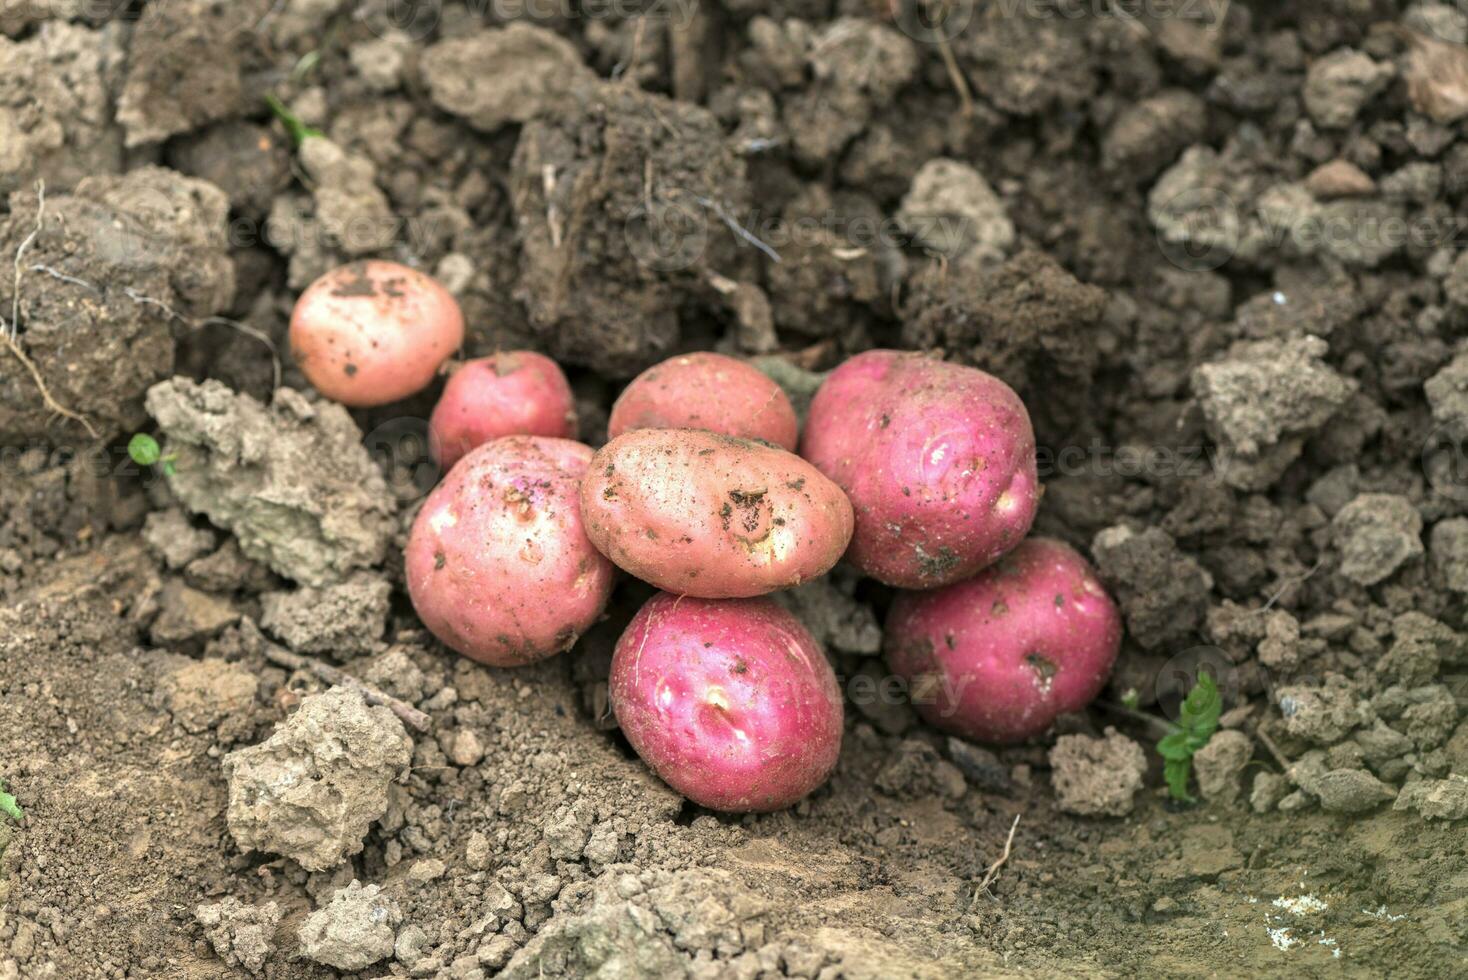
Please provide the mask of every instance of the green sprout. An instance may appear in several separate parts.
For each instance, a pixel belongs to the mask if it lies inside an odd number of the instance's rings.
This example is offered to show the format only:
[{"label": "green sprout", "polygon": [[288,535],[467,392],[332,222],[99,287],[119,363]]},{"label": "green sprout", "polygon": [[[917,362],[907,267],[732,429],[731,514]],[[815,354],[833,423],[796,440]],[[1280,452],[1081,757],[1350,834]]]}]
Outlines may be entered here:
[{"label": "green sprout", "polygon": [[306,124],[295,114],[289,110],[281,100],[272,94],[267,94],[264,99],[272,112],[280,121],[286,130],[294,146],[298,147],[307,139],[315,137],[321,137],[325,135],[322,131]]},{"label": "green sprout", "polygon": [[1157,750],[1164,760],[1164,776],[1173,799],[1191,803],[1195,801],[1187,790],[1194,754],[1205,746],[1218,728],[1222,707],[1222,698],[1216,683],[1208,672],[1200,672],[1197,681],[1182,703],[1179,720],[1169,724],[1170,731],[1157,743]]},{"label": "green sprout", "polygon": [[173,476],[176,472],[175,463],[178,455],[171,453],[165,456],[155,437],[139,432],[131,438],[127,447],[129,457],[137,464],[145,467],[158,466],[165,476]]},{"label": "green sprout", "polygon": [[0,812],[18,823],[24,819],[24,813],[14,796],[4,790],[4,782],[0,779]]}]

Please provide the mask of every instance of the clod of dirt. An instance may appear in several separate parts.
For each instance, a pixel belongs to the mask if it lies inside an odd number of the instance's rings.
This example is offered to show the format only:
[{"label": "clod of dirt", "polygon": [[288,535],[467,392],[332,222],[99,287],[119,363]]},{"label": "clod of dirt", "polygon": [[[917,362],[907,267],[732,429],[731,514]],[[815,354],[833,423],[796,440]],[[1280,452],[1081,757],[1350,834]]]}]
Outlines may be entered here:
[{"label": "clod of dirt", "polygon": [[1184,89],[1170,89],[1125,108],[1112,124],[1101,145],[1103,162],[1107,169],[1120,174],[1129,182],[1142,182],[1152,179],[1187,147],[1200,140],[1206,132],[1207,106],[1197,95]]},{"label": "clod of dirt", "polygon": [[1009,768],[990,750],[950,736],[945,740],[949,757],[962,773],[969,783],[981,792],[1008,795],[1015,791]]},{"label": "clod of dirt", "polygon": [[1460,43],[1452,43],[1416,33],[1408,33],[1409,49],[1403,72],[1407,82],[1409,98],[1414,108],[1436,122],[1444,124],[1454,123],[1468,115],[1468,50]]},{"label": "clod of dirt", "polygon": [[369,573],[357,573],[341,583],[320,588],[304,587],[291,592],[270,592],[261,596],[262,610],[260,625],[299,654],[326,654],[342,659],[375,652],[380,648],[390,606],[391,584],[385,579]]},{"label": "clod of dirt", "polygon": [[613,83],[603,83],[574,108],[551,119],[531,121],[523,128],[511,167],[513,208],[522,245],[520,295],[533,323],[554,356],[614,377],[627,377],[670,352],[680,335],[679,305],[695,293],[707,268],[738,282],[752,277],[738,274],[739,258],[749,261],[755,248],[735,228],[750,199],[743,162],[735,155],[716,118],[702,108]]},{"label": "clod of dirt", "polygon": [[1424,817],[1451,821],[1468,819],[1468,775],[1454,774],[1445,779],[1437,780],[1424,779],[1407,784],[1398,794],[1394,810],[1415,810]]},{"label": "clod of dirt", "polygon": [[962,797],[966,789],[966,780],[960,769],[952,763],[942,758],[932,745],[922,739],[911,738],[900,741],[875,777],[874,784],[879,790],[890,796],[907,799],[936,797],[955,800]]},{"label": "clod of dirt", "polygon": [[353,44],[349,51],[349,59],[354,70],[374,92],[385,93],[397,90],[401,85],[405,71],[416,52],[413,38],[399,29],[389,28],[379,36]]},{"label": "clod of dirt", "polygon": [[305,958],[346,971],[360,970],[393,955],[397,928],[403,917],[397,902],[376,884],[363,886],[355,878],[347,887],[337,890],[329,903],[306,918],[299,931],[300,952]]},{"label": "clod of dirt", "polygon": [[783,119],[797,158],[810,165],[823,164],[839,156],[846,145],[865,129],[874,112],[890,104],[898,91],[911,80],[919,64],[913,40],[891,27],[865,17],[841,17],[814,31],[786,24],[787,31],[810,44],[805,56],[814,82],[802,91],[789,93],[782,98]]},{"label": "clod of dirt", "polygon": [[1002,202],[984,177],[972,167],[957,160],[939,158],[927,162],[918,172],[896,215],[899,225],[912,236],[915,244],[951,260],[962,261],[966,271],[1003,259],[1015,242],[1015,230]]},{"label": "clod of dirt", "polygon": [[1328,812],[1354,814],[1366,812],[1395,797],[1395,790],[1363,769],[1333,769],[1313,778],[1304,789],[1317,797],[1322,808]]},{"label": "clod of dirt", "polygon": [[[52,193],[68,190],[86,176],[118,172],[122,165],[122,131],[112,123],[110,90],[115,86],[124,59],[121,44],[126,26],[117,22],[95,31],[60,20],[49,20],[27,40],[18,43],[0,35],[0,195],[30,188],[36,177],[44,178]],[[7,4],[0,12],[1,20],[12,7]]]},{"label": "clod of dirt", "polygon": [[216,538],[213,532],[207,528],[195,528],[180,509],[170,508],[166,510],[150,512],[146,518],[142,534],[144,540],[169,569],[177,571],[196,559],[213,551],[216,544]]},{"label": "clod of dirt", "polygon": [[1430,538],[1429,552],[1433,566],[1438,570],[1447,588],[1457,593],[1468,593],[1468,518],[1453,518],[1439,522],[1433,529]]},{"label": "clod of dirt", "polygon": [[265,563],[281,575],[312,586],[328,585],[356,569],[379,564],[394,533],[396,504],[377,466],[363,447],[361,433],[343,406],[328,402],[310,403],[295,389],[279,388],[270,408],[213,380],[200,384],[177,377],[148,390],[147,407],[166,436],[169,451],[179,454],[169,486],[186,507],[207,516],[214,525],[234,531],[244,554]]},{"label": "clod of dirt", "polygon": [[1144,750],[1135,742],[1108,727],[1102,738],[1080,735],[1065,735],[1058,738],[1048,757],[1052,768],[1052,782],[1060,810],[1084,816],[1124,816],[1132,811],[1135,793],[1142,788],[1147,766]]},{"label": "clod of dirt", "polygon": [[975,13],[975,19],[952,41],[955,54],[977,91],[1005,112],[1026,116],[1038,114],[1057,106],[1076,107],[1091,95],[1096,85],[1097,64],[1086,44],[1087,29],[1072,17],[1014,16],[1006,9],[986,4]]},{"label": "clod of dirt", "polygon": [[[82,180],[72,194],[46,198],[43,227],[25,251],[20,283],[20,340],[57,403],[88,418],[103,439],[140,427],[146,419],[140,403],[145,389],[173,369],[175,331],[185,329],[169,312],[198,319],[219,312],[230,304],[235,287],[233,267],[226,253],[227,201],[219,189],[159,167],[143,167],[122,177],[93,177]],[[0,350],[0,439],[21,442],[54,434],[55,414],[43,402],[33,378],[8,351]],[[36,231],[39,200],[34,190],[12,194],[9,217],[0,223],[0,255],[8,269],[23,242]],[[14,275],[0,276],[0,313],[9,321],[13,302]]]},{"label": "clod of dirt", "polygon": [[1371,722],[1370,711],[1349,681],[1338,675],[1328,675],[1320,686],[1294,685],[1281,687],[1277,694],[1277,701],[1288,733],[1318,744],[1327,745],[1343,740],[1355,727]]},{"label": "clod of dirt", "polygon": [[830,579],[823,576],[797,588],[777,593],[773,597],[798,617],[823,648],[834,649],[845,653],[870,656],[881,652],[882,633],[870,606],[859,602]]},{"label": "clod of dirt", "polygon": [[399,223],[386,196],[378,186],[376,167],[368,158],[348,153],[331,140],[321,137],[305,139],[299,150],[299,159],[310,179],[314,204],[314,217],[328,236],[328,242],[347,256],[358,257],[386,249],[398,238]]},{"label": "clod of dirt", "polygon": [[714,869],[695,869],[677,872],[607,873],[592,881],[579,883],[559,897],[557,914],[510,961],[501,977],[507,980],[531,980],[555,969],[568,976],[683,976],[687,971],[689,957],[732,959],[731,970],[737,970],[740,962],[758,963],[745,949],[745,936],[762,936],[764,904],[757,896],[746,891],[730,872]]},{"label": "clod of dirt", "polygon": [[164,584],[158,599],[159,611],[150,628],[150,637],[153,643],[162,646],[196,645],[201,641],[214,637],[239,620],[239,610],[226,598],[208,594],[192,588],[179,579],[169,579]]},{"label": "clod of dirt", "polygon": [[161,686],[165,694],[165,701],[176,722],[190,733],[204,732],[227,718],[245,711],[254,703],[259,684],[258,678],[242,665],[207,656],[201,660],[188,660],[163,678]]},{"label": "clod of dirt", "polygon": [[195,917],[216,953],[226,965],[240,967],[258,976],[263,974],[265,963],[275,950],[274,934],[282,916],[278,903],[271,902],[258,906],[247,905],[230,896],[221,902],[196,906]]},{"label": "clod of dirt", "polygon": [[1341,49],[1320,58],[1312,64],[1306,76],[1302,97],[1307,110],[1318,125],[1329,130],[1349,127],[1365,105],[1383,91],[1397,73],[1390,63],[1378,63],[1367,55],[1352,49]]},{"label": "clod of dirt", "polygon": [[1370,196],[1378,190],[1372,178],[1349,160],[1337,158],[1319,166],[1306,178],[1305,186],[1317,200],[1329,200],[1346,197]]},{"label": "clod of dirt", "polygon": [[229,120],[172,141],[168,145],[168,161],[174,168],[187,175],[208,181],[226,193],[233,209],[252,218],[263,217],[269,210],[275,196],[285,190],[291,180],[292,154],[288,139],[276,130],[245,121]]},{"label": "clod of dirt", "polygon": [[128,147],[153,143],[244,111],[252,99],[242,76],[249,46],[241,40],[269,9],[268,0],[180,0],[145,7],[132,34],[127,71],[117,105],[117,119],[126,129]]},{"label": "clod of dirt", "polygon": [[1237,800],[1241,790],[1241,776],[1253,754],[1253,743],[1247,735],[1236,730],[1223,730],[1215,733],[1208,743],[1194,754],[1193,763],[1201,795],[1206,801],[1230,804]]},{"label": "clod of dirt", "polygon": [[1239,343],[1223,359],[1199,366],[1192,375],[1193,390],[1206,420],[1208,432],[1225,454],[1216,463],[1221,479],[1243,490],[1262,490],[1274,483],[1301,453],[1305,438],[1325,424],[1356,391],[1356,383],[1343,377],[1322,361],[1329,347],[1324,339],[1310,336],[1282,340]]},{"label": "clod of dirt", "polygon": [[1376,662],[1376,674],[1405,687],[1419,687],[1430,683],[1437,677],[1441,663],[1445,660],[1458,660],[1465,647],[1463,639],[1453,630],[1442,623],[1417,611],[1410,611],[1395,618],[1392,623],[1394,642],[1385,655]]},{"label": "clod of dirt", "polygon": [[1331,538],[1341,555],[1340,574],[1362,586],[1375,585],[1388,579],[1405,563],[1424,554],[1421,538],[1423,523],[1421,515],[1406,497],[1394,494],[1366,493],[1358,496],[1337,513],[1331,523]]},{"label": "clod of dirt", "polygon": [[1123,524],[1103,530],[1096,535],[1092,548],[1100,576],[1116,596],[1122,609],[1131,638],[1145,648],[1154,649],[1186,638],[1202,623],[1208,610],[1212,578],[1194,559],[1180,551],[1171,535],[1158,528],[1148,528],[1139,532]]},{"label": "clod of dirt", "polygon": [[1256,652],[1261,664],[1270,669],[1292,669],[1299,664],[1301,648],[1299,623],[1294,616],[1283,610],[1272,610],[1264,617],[1264,637],[1259,641]]},{"label": "clod of dirt", "polygon": [[185,569],[185,578],[190,585],[208,592],[225,593],[240,591],[258,593],[278,584],[279,580],[264,566],[246,557],[240,550],[237,540],[231,536],[214,552],[194,560]]},{"label": "clod of dirt", "polygon": [[412,743],[399,720],[386,708],[366,705],[360,694],[341,687],[303,699],[299,709],[263,743],[230,753],[222,763],[229,786],[228,826],[236,842],[243,850],[260,850],[290,857],[309,870],[326,871],[361,850],[369,825],[387,810],[389,784],[400,776],[412,758]]},{"label": "clod of dirt", "polygon": [[1410,738],[1419,751],[1429,751],[1443,745],[1452,733],[1458,722],[1459,710],[1451,690],[1443,684],[1433,684],[1415,688],[1397,686],[1389,687],[1372,699],[1371,708]]},{"label": "clod of dirt", "polygon": [[482,30],[467,36],[443,40],[428,48],[422,55],[421,70],[432,100],[441,110],[464,119],[480,131],[493,132],[510,123],[523,123],[573,106],[578,96],[595,84],[595,76],[585,65],[575,47],[561,36],[541,27],[517,21],[501,29]]},{"label": "clod of dirt", "polygon": [[1435,420],[1443,425],[1468,427],[1468,351],[1460,354],[1425,383],[1423,387]]},{"label": "clod of dirt", "polygon": [[1256,776],[1250,793],[1249,803],[1252,810],[1257,813],[1267,813],[1273,811],[1290,791],[1289,781],[1283,776],[1265,770]]}]

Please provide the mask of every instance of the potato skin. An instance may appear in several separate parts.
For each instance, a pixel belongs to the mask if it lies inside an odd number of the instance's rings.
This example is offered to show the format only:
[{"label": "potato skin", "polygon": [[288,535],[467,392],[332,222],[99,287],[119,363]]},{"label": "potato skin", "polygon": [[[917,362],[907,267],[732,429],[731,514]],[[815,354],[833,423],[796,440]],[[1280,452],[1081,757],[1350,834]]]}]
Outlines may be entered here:
[{"label": "potato skin", "polygon": [[699,430],[637,429],[617,437],[597,452],[581,488],[581,507],[587,535],[600,551],[625,570],[665,591],[704,598],[744,598],[793,586],[825,573],[840,558],[852,533],[852,510],[844,494],[805,460],[772,446]]},{"label": "potato skin", "polygon": [[855,510],[856,528],[846,559],[859,570],[887,584],[906,589],[935,588],[970,577],[1016,546],[1032,526],[1040,495],[1033,430],[1025,407],[1012,388],[985,372],[906,352],[875,350],[851,358],[833,372],[813,398],[800,452],[847,493]]},{"label": "potato skin", "polygon": [[794,616],[769,599],[704,600],[661,593],[645,604],[619,640],[611,663],[610,700],[621,728],[642,759],[670,787],[702,807],[729,812],[767,812],[792,805],[827,780],[839,757],[843,720],[842,698],[834,673],[816,641]]},{"label": "potato skin", "polygon": [[311,384],[327,398],[352,407],[380,406],[401,400],[429,386],[441,365],[464,343],[464,320],[457,302],[440,283],[423,273],[391,261],[367,260],[338,267],[311,284],[298,299],[291,318],[290,343],[294,359]]},{"label": "potato skin", "polygon": [[946,731],[980,741],[1002,743],[1019,741],[1044,732],[1059,714],[1083,708],[1102,690],[1116,658],[1123,632],[1119,611],[1084,558],[1068,546],[1052,539],[1031,538],[975,578],[937,590],[899,593],[891,606],[885,628],[885,656],[891,669],[908,682],[914,705],[926,722]]},{"label": "potato skin", "polygon": [[794,452],[798,442],[799,426],[796,413],[783,389],[763,373],[743,361],[712,352],[699,352],[670,358],[644,371],[630,382],[614,404],[610,414],[608,432],[610,439],[637,428],[692,428],[743,438],[761,440]]},{"label": "potato skin", "polygon": [[568,440],[515,435],[489,443],[469,453],[430,494],[414,522],[405,553],[406,575],[411,601],[425,625],[448,647],[480,662],[503,667],[523,665],[568,649],[602,614],[614,583],[615,567],[594,548],[583,532],[576,491],[592,455],[590,447]]},{"label": "potato skin", "polygon": [[575,439],[578,421],[573,394],[563,372],[554,360],[532,351],[510,351],[464,362],[450,377],[430,419],[430,447],[435,458],[446,471],[472,449],[506,435],[528,435]]}]

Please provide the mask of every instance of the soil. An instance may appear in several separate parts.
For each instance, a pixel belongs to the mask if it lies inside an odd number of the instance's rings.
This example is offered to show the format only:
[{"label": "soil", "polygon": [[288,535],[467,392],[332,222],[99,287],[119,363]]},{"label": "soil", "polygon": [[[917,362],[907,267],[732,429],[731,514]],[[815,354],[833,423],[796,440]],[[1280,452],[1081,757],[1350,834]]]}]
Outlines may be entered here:
[{"label": "soil", "polygon": [[[917,5],[814,0],[643,6],[156,1],[111,6],[28,0],[0,8],[0,690],[0,775],[25,817],[0,820],[0,977],[820,977],[1334,975],[1445,977],[1468,969],[1468,265],[1458,245],[1468,194],[1468,4],[1345,0],[1152,4],[959,3],[936,28]],[[1000,375],[1032,410],[1046,488],[1036,529],[1083,549],[1121,605],[1128,631],[1110,686],[1092,709],[1017,747],[971,746],[920,724],[877,652],[890,591],[842,570],[787,599],[825,645],[848,697],[843,755],[830,782],[788,812],[742,818],[699,810],[657,783],[618,732],[605,695],[611,647],[650,589],[624,581],[605,618],[562,657],[513,671],[484,668],[439,647],[414,616],[401,581],[403,537],[435,471],[422,442],[437,387],[396,406],[350,413],[321,401],[287,358],[286,321],[298,290],[331,266],[370,255],[430,271],[458,296],[470,328],[464,356],[528,347],[563,360],[588,443],[604,442],[607,410],[629,376],[671,353],[708,348],[753,357],[801,403],[841,358],[880,345],[928,350]],[[1227,734],[1200,757],[1193,804],[1170,799],[1154,743],[1203,668],[1220,681]],[[265,788],[293,769],[312,771],[310,840],[278,812],[246,819],[240,772]],[[172,476],[131,463],[124,445],[143,429],[178,451]],[[296,665],[301,655],[398,700],[396,715]],[[265,97],[320,133],[296,148]]]}]

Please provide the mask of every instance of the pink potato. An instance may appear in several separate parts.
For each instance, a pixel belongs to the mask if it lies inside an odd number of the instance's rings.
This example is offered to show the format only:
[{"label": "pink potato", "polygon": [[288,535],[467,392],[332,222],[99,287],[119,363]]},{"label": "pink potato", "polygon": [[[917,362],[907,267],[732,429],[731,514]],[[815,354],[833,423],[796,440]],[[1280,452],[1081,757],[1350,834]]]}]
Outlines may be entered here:
[{"label": "pink potato", "polygon": [[447,646],[473,659],[499,667],[523,665],[568,649],[602,614],[614,583],[615,567],[594,548],[583,532],[576,492],[593,452],[588,446],[568,440],[517,435],[489,443],[469,453],[429,495],[414,523],[404,557],[409,595],[423,623]]},{"label": "pink potato", "polygon": [[389,261],[367,260],[339,267],[312,283],[298,299],[289,325],[292,355],[309,382],[327,398],[352,407],[378,406],[401,400],[429,386],[442,364],[463,344],[465,325],[459,305],[443,286],[422,272]]},{"label": "pink potato", "polygon": [[625,388],[611,410],[608,432],[610,439],[637,428],[685,428],[700,429],[742,438],[761,440],[794,452],[798,441],[798,420],[792,404],[780,386],[757,369],[740,360],[708,351],[673,357],[644,371]]},{"label": "pink potato", "polygon": [[645,604],[619,640],[610,669],[610,700],[620,726],[637,753],[662,780],[691,801],[708,808],[727,812],[766,812],[792,805],[826,780],[838,760],[844,711],[835,675],[817,643],[796,618],[769,599],[704,600],[661,593]]},{"label": "pink potato", "polygon": [[844,494],[804,459],[766,444],[690,429],[636,429],[614,439],[598,452],[581,487],[581,507],[587,534],[600,551],[632,574],[668,592],[705,598],[750,597],[797,585],[827,572],[845,550],[852,531],[852,509]]},{"label": "pink potato", "polygon": [[1011,388],[988,373],[910,353],[877,349],[852,358],[833,371],[813,399],[800,452],[847,493],[855,511],[855,532],[846,559],[862,572],[892,586],[910,589],[935,588],[968,578],[1016,546],[1030,529],[1040,497],[1033,430],[1025,406]]},{"label": "pink potato", "polygon": [[451,375],[430,419],[430,446],[436,460],[446,471],[473,448],[498,438],[511,435],[529,435],[573,439],[577,432],[577,416],[571,388],[559,366],[549,358],[531,351],[511,351],[465,362]]},{"label": "pink potato", "polygon": [[899,593],[890,608],[885,631],[885,655],[892,670],[907,681],[914,705],[923,718],[938,728],[982,742],[1015,742],[1044,732],[1059,714],[1082,709],[1101,691],[1117,655],[1122,633],[1121,615],[1086,561],[1069,546],[1051,539],[1031,538],[973,579],[932,591]]}]

